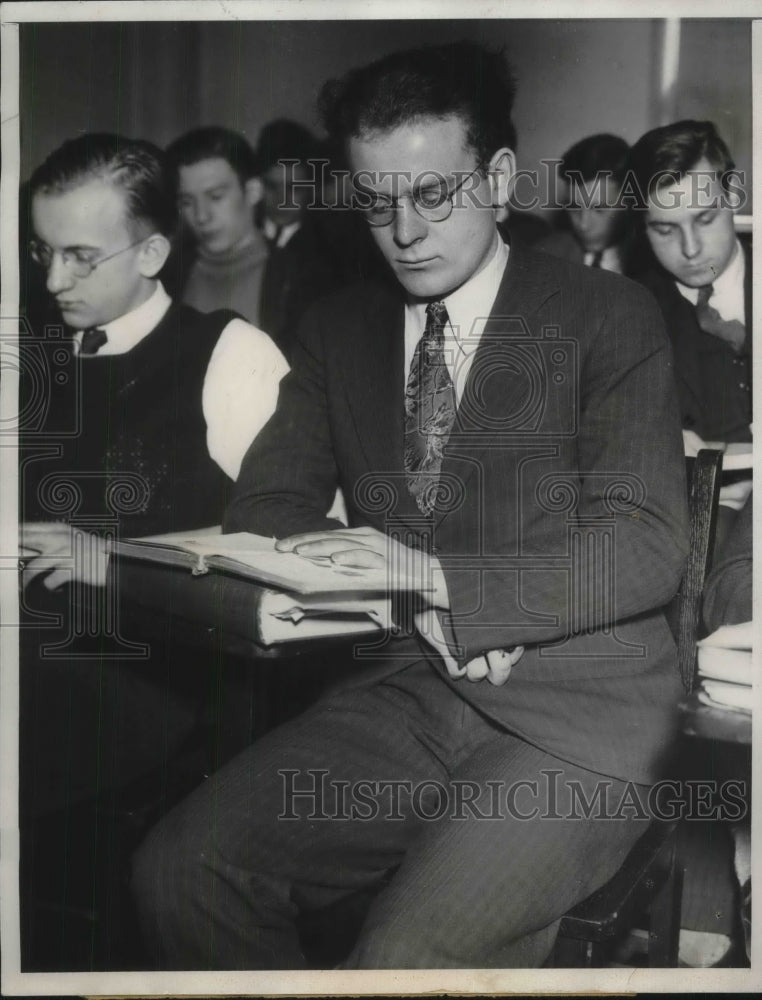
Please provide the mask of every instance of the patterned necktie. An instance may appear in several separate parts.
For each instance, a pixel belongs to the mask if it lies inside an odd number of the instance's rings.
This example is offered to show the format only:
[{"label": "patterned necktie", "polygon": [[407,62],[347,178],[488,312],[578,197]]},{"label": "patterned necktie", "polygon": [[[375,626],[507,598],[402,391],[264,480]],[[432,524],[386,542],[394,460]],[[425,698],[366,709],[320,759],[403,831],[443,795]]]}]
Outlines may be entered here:
[{"label": "patterned necktie", "polygon": [[89,356],[95,355],[99,350],[107,341],[108,337],[105,331],[99,328],[91,328],[84,331],[80,346],[80,355]]},{"label": "patterned necktie", "polygon": [[700,288],[697,302],[695,308],[697,321],[702,330],[727,342],[736,353],[740,352],[745,344],[746,336],[746,330],[744,324],[737,320],[723,320],[717,310],[708,304],[714,290],[712,284]]},{"label": "patterned necktie", "polygon": [[434,509],[443,451],[453,425],[456,409],[455,390],[444,358],[444,328],[448,322],[447,309],[443,302],[433,302],[426,307],[427,318],[425,330],[416,348],[405,391],[404,461],[408,488],[422,513],[430,515]]}]

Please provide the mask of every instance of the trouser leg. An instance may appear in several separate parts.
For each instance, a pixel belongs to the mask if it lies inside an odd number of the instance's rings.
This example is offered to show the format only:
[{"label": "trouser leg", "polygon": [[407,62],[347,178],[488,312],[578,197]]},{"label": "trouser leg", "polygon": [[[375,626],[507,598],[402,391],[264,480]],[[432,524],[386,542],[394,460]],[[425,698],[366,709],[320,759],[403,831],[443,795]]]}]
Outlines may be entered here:
[{"label": "trouser leg", "polygon": [[[347,967],[503,967],[540,965],[551,949],[560,916],[614,874],[648,821],[575,817],[569,796],[574,781],[587,802],[593,801],[600,782],[607,783],[607,801],[616,803],[625,786],[555,759],[484,720],[423,664],[373,688],[337,694],[263,739],[216,774],[152,833],[136,858],[134,886],[154,962],[165,967],[231,969],[299,968],[305,965],[295,924],[299,910],[319,909],[356,890],[378,884],[387,872],[402,866],[372,906]],[[377,792],[403,784],[409,789],[399,802]],[[474,808],[455,809],[456,787],[464,791]],[[505,805],[493,815],[494,786]]]},{"label": "trouser leg", "polygon": [[[468,751],[473,734],[464,721],[469,715],[462,700],[452,695],[425,663],[409,679],[409,690],[393,681],[373,688],[333,695],[298,718],[266,736],[211,777],[151,833],[135,858],[133,885],[145,935],[154,963],[164,967],[229,969],[300,968],[305,964],[294,923],[300,909],[319,909],[356,890],[375,884],[401,861],[420,824],[411,812],[401,813],[391,800],[393,786],[433,778],[444,781],[452,760]],[[372,804],[379,782],[388,790]]]},{"label": "trouser leg", "polygon": [[[397,874],[371,908],[354,951],[345,964],[349,968],[537,967],[550,954],[562,915],[612,877],[649,821],[645,818],[632,819],[637,810],[621,810],[619,819],[609,818],[624,800],[628,786],[559,760],[506,734],[500,734],[482,745],[451,774],[450,788],[459,782],[474,783],[473,809],[460,816],[457,809],[424,825]],[[604,806],[585,819],[578,795],[575,804],[570,791],[574,784],[591,803],[598,788],[605,794]],[[646,802],[645,788],[640,788],[640,801]]]}]

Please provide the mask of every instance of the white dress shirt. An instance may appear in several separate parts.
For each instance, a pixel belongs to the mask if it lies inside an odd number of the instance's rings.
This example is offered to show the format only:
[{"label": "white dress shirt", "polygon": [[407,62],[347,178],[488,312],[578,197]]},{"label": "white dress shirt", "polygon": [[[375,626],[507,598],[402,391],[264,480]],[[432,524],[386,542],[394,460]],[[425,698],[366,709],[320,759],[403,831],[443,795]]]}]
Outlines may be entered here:
[{"label": "white dress shirt", "polygon": [[[99,357],[125,354],[140,343],[158,324],[171,306],[171,300],[160,281],[157,285],[151,296],[134,310],[98,327],[106,333],[108,339],[97,352]],[[78,351],[81,346],[83,331],[78,331],[74,338]]]},{"label": "white dress shirt", "polygon": [[[277,403],[279,382],[288,370],[288,365],[278,348],[267,334],[241,319],[233,319],[225,326],[212,353],[203,384],[202,397],[199,401],[207,424],[207,445],[210,456],[232,479],[237,479],[243,457],[249,446],[274,411]],[[98,350],[98,356],[119,355],[130,351],[154,330],[172,303],[161,282],[157,286],[152,296],[133,311],[101,327],[107,335],[107,342]],[[84,334],[80,330],[74,337],[78,351]]]},{"label": "white dress shirt", "polygon": [[[601,251],[601,257],[598,265],[600,269],[610,271],[616,273],[622,273],[623,269],[620,248],[616,245],[612,245]],[[592,266],[593,262],[597,256],[597,252],[590,251],[586,251],[583,256],[583,262],[585,266]]]},{"label": "white dress shirt", "polygon": [[[449,321],[444,330],[444,346],[445,362],[451,375],[457,403],[461,401],[474,356],[495,301],[509,256],[509,247],[498,237],[494,253],[485,267],[454,292],[443,300],[447,309]],[[416,625],[419,632],[441,655],[451,676],[463,676],[466,668],[459,668],[456,660],[449,651],[436,609],[431,607],[416,615]],[[407,303],[405,311],[405,383],[408,377],[417,345],[425,329],[426,321],[426,303]],[[440,574],[434,582],[446,590],[446,586]]]},{"label": "white dress shirt", "polygon": [[[445,359],[453,384],[458,404],[461,400],[476,349],[480,341],[498,291],[509,255],[509,248],[498,236],[498,243],[491,258],[484,268],[443,300],[448,312],[449,321],[444,330],[444,349]],[[406,385],[417,345],[425,329],[426,321],[426,303],[407,303],[405,310],[405,367],[404,376]]]},{"label": "white dress shirt", "polygon": [[[745,325],[745,294],[744,287],[746,262],[744,253],[740,243],[736,241],[735,251],[724,271],[712,282],[713,292],[708,302],[709,306],[715,309],[723,320],[728,321],[737,320]],[[687,286],[676,281],[677,289],[687,300],[696,305],[700,289]]]}]

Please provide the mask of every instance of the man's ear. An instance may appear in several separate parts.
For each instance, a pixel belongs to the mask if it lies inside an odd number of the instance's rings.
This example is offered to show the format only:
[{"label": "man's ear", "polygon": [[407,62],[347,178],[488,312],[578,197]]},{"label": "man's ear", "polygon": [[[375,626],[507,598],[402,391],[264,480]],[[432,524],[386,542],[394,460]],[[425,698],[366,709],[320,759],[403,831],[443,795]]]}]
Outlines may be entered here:
[{"label": "man's ear", "polygon": [[160,233],[155,233],[146,239],[142,245],[138,259],[140,272],[144,277],[153,278],[160,272],[170,254],[171,246],[169,239]]},{"label": "man's ear", "polygon": [[260,178],[254,177],[246,181],[244,185],[244,192],[246,200],[249,206],[253,208],[262,200],[264,189],[263,184]]},{"label": "man's ear", "polygon": [[496,151],[489,163],[488,172],[492,186],[492,205],[496,208],[504,206],[508,201],[516,172],[516,157],[514,151],[506,146]]}]

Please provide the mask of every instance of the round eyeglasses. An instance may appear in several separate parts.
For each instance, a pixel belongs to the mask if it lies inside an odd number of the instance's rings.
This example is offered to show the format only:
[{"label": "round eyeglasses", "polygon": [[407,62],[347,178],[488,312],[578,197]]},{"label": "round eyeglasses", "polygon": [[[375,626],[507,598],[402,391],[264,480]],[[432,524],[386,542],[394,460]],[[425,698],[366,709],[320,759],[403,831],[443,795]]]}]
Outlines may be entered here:
[{"label": "round eyeglasses", "polygon": [[371,226],[382,227],[390,225],[394,219],[403,196],[409,198],[417,214],[428,221],[441,222],[449,218],[453,210],[455,196],[469,178],[482,169],[480,163],[476,168],[466,175],[453,188],[449,189],[444,181],[418,186],[408,195],[386,199],[377,198],[372,204],[358,206],[359,212]]},{"label": "round eyeglasses", "polygon": [[125,247],[104,257],[93,259],[88,252],[77,248],[72,248],[56,251],[43,242],[33,239],[29,243],[29,249],[30,255],[35,262],[49,271],[56,252],[60,255],[63,266],[73,275],[78,278],[86,278],[101,264],[122,254],[144,242],[149,237],[144,237]]}]

